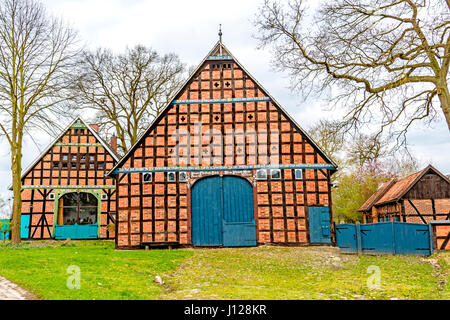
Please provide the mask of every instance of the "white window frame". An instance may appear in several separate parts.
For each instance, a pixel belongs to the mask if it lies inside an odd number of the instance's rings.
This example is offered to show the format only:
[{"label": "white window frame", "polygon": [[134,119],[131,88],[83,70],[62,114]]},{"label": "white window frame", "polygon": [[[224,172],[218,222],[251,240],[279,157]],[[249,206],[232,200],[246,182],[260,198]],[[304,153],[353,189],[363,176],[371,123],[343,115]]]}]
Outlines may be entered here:
[{"label": "white window frame", "polygon": [[55,200],[55,193],[50,193],[49,196],[49,200]]},{"label": "white window frame", "polygon": [[[303,173],[302,169],[294,169],[294,176],[295,180],[302,180],[303,178]],[[300,177],[297,177],[297,172],[300,172]]]},{"label": "white window frame", "polygon": [[102,201],[108,200],[108,195],[104,193],[102,193],[101,196],[101,200],[104,200]]}]

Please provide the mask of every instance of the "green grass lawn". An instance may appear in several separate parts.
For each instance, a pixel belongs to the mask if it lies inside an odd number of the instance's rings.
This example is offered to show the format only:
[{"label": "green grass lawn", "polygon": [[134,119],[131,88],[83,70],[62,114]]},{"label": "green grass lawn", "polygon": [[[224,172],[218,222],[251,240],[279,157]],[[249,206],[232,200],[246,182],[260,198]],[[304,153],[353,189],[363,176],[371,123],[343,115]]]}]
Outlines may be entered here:
[{"label": "green grass lawn", "polygon": [[[430,258],[414,256],[373,256],[341,255],[337,248],[317,247],[298,247],[294,248],[278,247],[258,247],[245,249],[221,249],[199,250],[176,271],[169,276],[165,291],[160,297],[167,299],[450,299],[448,283],[450,252],[438,254]],[[369,289],[366,282],[371,273],[366,273],[369,266],[378,266],[380,271],[381,289]]]},{"label": "green grass lawn", "polygon": [[[42,299],[450,299],[449,276],[450,252],[436,254],[431,257],[409,256],[371,256],[341,255],[337,248],[319,247],[266,247],[226,249],[200,249],[115,251],[113,242],[103,241],[77,241],[65,242],[46,241],[21,244],[17,247],[0,244],[0,274],[30,291]],[[77,265],[81,271],[81,288],[69,290],[66,285],[69,275],[66,269],[71,265]],[[380,269],[381,289],[369,289],[366,283],[370,275],[367,271],[368,266],[376,266]],[[160,275],[165,282],[162,286],[153,282],[155,275]]]},{"label": "green grass lawn", "polygon": [[[142,250],[128,251],[114,251],[114,241],[72,241],[68,243],[52,241],[22,243],[18,248],[0,245],[0,275],[14,282],[33,293],[42,299],[156,299],[161,291],[161,287],[153,281],[155,276],[177,268],[183,260],[191,256],[193,252],[184,250],[160,250],[146,251]],[[70,265],[79,266],[81,274],[81,289],[67,289],[67,280],[70,275],[67,270]]]}]

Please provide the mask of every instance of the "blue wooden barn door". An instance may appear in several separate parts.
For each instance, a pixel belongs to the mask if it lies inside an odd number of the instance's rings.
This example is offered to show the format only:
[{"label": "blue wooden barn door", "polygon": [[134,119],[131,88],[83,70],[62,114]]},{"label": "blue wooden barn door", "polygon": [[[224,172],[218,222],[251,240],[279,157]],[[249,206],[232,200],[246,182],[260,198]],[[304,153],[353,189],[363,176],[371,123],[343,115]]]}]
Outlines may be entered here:
[{"label": "blue wooden barn door", "polygon": [[310,243],[331,243],[330,228],[329,207],[308,207],[309,226],[310,238]]},{"label": "blue wooden barn door", "polygon": [[223,196],[223,232],[224,246],[256,246],[256,226],[254,218],[253,203],[253,192],[251,184],[246,180],[242,178],[231,176],[226,176],[222,178]]},{"label": "blue wooden barn door", "polygon": [[203,246],[211,245],[238,246],[256,246],[256,226],[253,213],[253,192],[251,184],[242,178],[231,176],[220,177],[214,176],[199,180],[192,188],[191,199],[192,241],[194,245]]},{"label": "blue wooden barn door", "polygon": [[217,176],[204,178],[193,185],[191,196],[192,241],[194,245],[204,246],[211,245],[222,245],[222,219],[221,178]]}]

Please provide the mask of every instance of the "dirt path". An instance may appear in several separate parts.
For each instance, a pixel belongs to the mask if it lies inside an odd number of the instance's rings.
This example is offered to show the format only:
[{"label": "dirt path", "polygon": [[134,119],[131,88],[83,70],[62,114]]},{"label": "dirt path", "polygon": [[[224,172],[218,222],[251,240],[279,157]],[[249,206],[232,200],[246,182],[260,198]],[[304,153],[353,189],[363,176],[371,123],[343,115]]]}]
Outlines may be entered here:
[{"label": "dirt path", "polygon": [[38,298],[32,294],[21,288],[15,284],[8,280],[2,277],[0,277],[0,300],[37,300]]}]

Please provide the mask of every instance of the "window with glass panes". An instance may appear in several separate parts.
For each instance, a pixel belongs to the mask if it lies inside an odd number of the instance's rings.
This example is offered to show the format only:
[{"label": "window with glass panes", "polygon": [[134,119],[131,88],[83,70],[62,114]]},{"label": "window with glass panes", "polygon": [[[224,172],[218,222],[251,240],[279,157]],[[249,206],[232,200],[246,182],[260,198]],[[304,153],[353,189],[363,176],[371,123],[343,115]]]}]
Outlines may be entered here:
[{"label": "window with glass panes", "polygon": [[61,200],[62,210],[62,224],[67,225],[79,224],[80,225],[89,224],[93,224],[97,223],[98,204],[98,200],[94,194],[83,192],[72,192],[64,195]]}]

